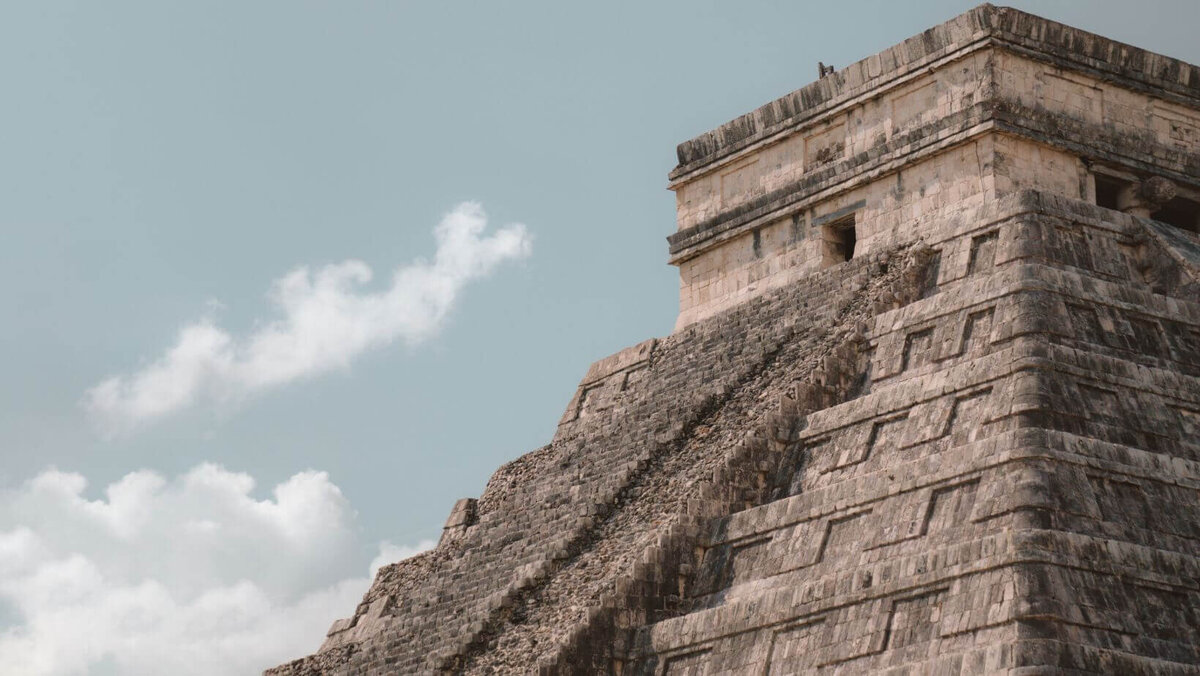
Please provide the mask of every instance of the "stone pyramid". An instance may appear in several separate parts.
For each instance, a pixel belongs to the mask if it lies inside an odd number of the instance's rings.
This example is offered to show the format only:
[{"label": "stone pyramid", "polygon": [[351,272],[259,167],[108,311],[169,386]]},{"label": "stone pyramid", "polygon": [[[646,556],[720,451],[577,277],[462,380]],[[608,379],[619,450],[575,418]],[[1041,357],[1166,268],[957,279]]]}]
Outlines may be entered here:
[{"label": "stone pyramid", "polygon": [[415,673],[836,674],[1200,674],[1200,75],[1200,68],[1011,9],[984,5],[842,70],[821,69],[821,79],[680,146],[670,185],[678,197],[678,231],[669,238],[670,262],[681,269],[681,312],[673,335],[640,343],[592,365],[571,399],[552,442],[498,469],[479,498],[458,501],[435,550],[384,568],[352,616],[334,623],[319,653],[269,671],[277,675]]}]

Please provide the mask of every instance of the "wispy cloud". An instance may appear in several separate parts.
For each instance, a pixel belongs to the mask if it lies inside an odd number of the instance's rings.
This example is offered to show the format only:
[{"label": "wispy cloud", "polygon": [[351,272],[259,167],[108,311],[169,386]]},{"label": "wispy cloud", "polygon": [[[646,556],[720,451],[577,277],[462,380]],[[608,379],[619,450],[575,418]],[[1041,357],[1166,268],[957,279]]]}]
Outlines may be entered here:
[{"label": "wispy cloud", "polygon": [[469,202],[456,206],[433,230],[437,248],[432,261],[416,260],[395,270],[389,287],[379,292],[365,292],[359,288],[372,280],[372,271],[363,261],[351,260],[313,270],[301,266],[274,282],[268,296],[280,315],[239,340],[207,318],[183,327],[175,344],[159,358],[135,373],[108,378],[87,392],[82,403],[106,434],[125,432],[141,424],[206,400],[212,402],[228,402],[309,376],[346,366],[363,352],[400,340],[413,345],[431,337],[441,328],[457,297],[468,282],[486,276],[502,263],[527,256],[531,250],[531,238],[523,225],[513,224],[486,235],[487,218],[480,204]]},{"label": "wispy cloud", "polygon": [[[323,472],[301,472],[274,487],[268,499],[253,498],[254,478],[204,463],[170,480],[152,471],[136,471],[107,486],[102,499],[86,498],[87,479],[78,474],[49,470],[0,496],[0,603],[15,611],[16,622],[0,628],[0,673],[47,675],[87,673],[104,665],[121,674],[250,674],[315,651],[331,621],[351,613],[369,584],[348,501]],[[382,543],[369,571],[434,546],[429,540],[410,548]]]}]

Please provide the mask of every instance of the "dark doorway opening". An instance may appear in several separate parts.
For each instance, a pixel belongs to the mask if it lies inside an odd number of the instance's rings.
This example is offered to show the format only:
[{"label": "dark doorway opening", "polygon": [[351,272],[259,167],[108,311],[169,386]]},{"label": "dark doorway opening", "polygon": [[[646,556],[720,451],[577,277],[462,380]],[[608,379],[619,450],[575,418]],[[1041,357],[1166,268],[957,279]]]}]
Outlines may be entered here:
[{"label": "dark doorway opening", "polygon": [[823,267],[826,267],[851,260],[854,255],[857,240],[855,219],[853,214],[847,217],[823,226],[824,251],[823,256]]},{"label": "dark doorway opening", "polygon": [[1119,194],[1121,190],[1127,183],[1115,178],[1101,174],[1095,174],[1096,200],[1096,204],[1101,207],[1114,210],[1118,209]]},{"label": "dark doorway opening", "polygon": [[1152,219],[1192,232],[1200,232],[1200,203],[1181,197],[1176,197],[1164,205],[1160,210],[1150,215]]}]

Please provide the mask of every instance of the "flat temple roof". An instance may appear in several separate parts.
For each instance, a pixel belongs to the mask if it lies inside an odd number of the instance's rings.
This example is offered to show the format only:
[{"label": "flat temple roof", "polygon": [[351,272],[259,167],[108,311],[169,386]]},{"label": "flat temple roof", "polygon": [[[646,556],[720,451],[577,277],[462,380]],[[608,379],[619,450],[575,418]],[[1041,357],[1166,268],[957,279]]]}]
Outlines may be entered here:
[{"label": "flat temple roof", "polygon": [[757,142],[795,127],[825,112],[840,100],[852,97],[943,56],[979,42],[992,41],[1074,68],[1100,73],[1102,78],[1120,81],[1122,85],[1137,90],[1153,90],[1156,95],[1200,108],[1200,67],[1011,8],[984,4],[870,57],[853,64],[677,146],[678,165],[668,175],[673,185],[715,162]]}]

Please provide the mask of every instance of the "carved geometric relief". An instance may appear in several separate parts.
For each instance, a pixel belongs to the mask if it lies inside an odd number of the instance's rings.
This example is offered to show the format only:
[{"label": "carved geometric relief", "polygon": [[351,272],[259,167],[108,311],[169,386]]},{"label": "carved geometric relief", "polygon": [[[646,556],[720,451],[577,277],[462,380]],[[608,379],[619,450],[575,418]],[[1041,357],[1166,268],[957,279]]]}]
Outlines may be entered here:
[{"label": "carved geometric relief", "polygon": [[733,546],[730,551],[729,558],[725,564],[719,588],[727,588],[735,582],[753,577],[762,577],[754,574],[757,568],[761,567],[763,557],[767,550],[767,546],[771,541],[771,537],[764,537],[758,539]]},{"label": "carved geometric relief", "polygon": [[1184,148],[1195,148],[1200,145],[1200,128],[1192,124],[1186,122],[1175,120],[1167,120],[1168,134],[1170,139],[1177,147]]},{"label": "carved geometric relief", "polygon": [[1123,413],[1118,394],[1114,391],[1080,383],[1078,386],[1082,402],[1089,414],[1090,419],[1113,423],[1123,419]]},{"label": "carved geometric relief", "polygon": [[920,537],[920,530],[931,503],[928,492],[912,492],[895,499],[885,510],[881,511],[880,522],[874,534],[874,541],[868,545],[869,550]]},{"label": "carved geometric relief", "polygon": [[1175,120],[1166,120],[1167,124],[1169,137],[1176,146],[1182,148],[1194,148],[1200,145],[1200,131],[1197,127],[1187,123]]},{"label": "carved geometric relief", "polygon": [[1194,601],[1194,596],[1186,589],[1165,589],[1143,585],[1137,585],[1137,614],[1145,634],[1155,639],[1193,644],[1200,638],[1200,613]]},{"label": "carved geometric relief", "polygon": [[950,486],[944,486],[928,492],[923,497],[919,494],[913,495],[907,499],[908,507],[894,507],[888,511],[892,514],[893,523],[880,528],[877,541],[870,548],[876,548],[923,537],[969,521],[974,507],[980,479],[973,480]]},{"label": "carved geometric relief", "polygon": [[885,420],[875,421],[872,426],[862,457],[863,460],[895,448],[898,437],[898,427],[907,417],[901,416]]},{"label": "carved geometric relief", "polygon": [[836,518],[831,518],[827,523],[820,546],[816,550],[814,557],[809,565],[814,565],[826,561],[837,561],[846,559],[861,549],[861,542],[863,538],[863,518],[871,512],[868,510]]},{"label": "carved geometric relief", "polygon": [[668,657],[664,665],[663,676],[701,676],[706,673],[712,648],[703,649]]},{"label": "carved geometric relief", "polygon": [[623,392],[642,381],[649,371],[649,366],[640,366],[642,367],[632,368],[625,372],[620,389]]},{"label": "carved geometric relief", "polygon": [[958,354],[974,354],[982,351],[988,344],[991,332],[994,313],[994,308],[986,308],[986,309],[969,314],[966,321],[961,339],[961,348]]},{"label": "carved geometric relief", "polygon": [[1095,309],[1090,307],[1067,303],[1066,306],[1075,338],[1082,341],[1099,345],[1105,345],[1104,334]]},{"label": "carved geometric relief", "polygon": [[[899,447],[905,449],[953,435],[952,447],[976,440],[986,421],[988,396],[992,390],[988,387],[948,397],[941,397],[912,406],[909,413],[909,421],[900,438]],[[909,453],[902,461],[912,460],[917,457]]]},{"label": "carved geometric relief", "polygon": [[910,368],[916,368],[930,362],[932,356],[930,350],[932,341],[933,329],[930,328],[908,334],[905,339],[905,344],[902,359],[901,371],[906,371]]},{"label": "carved geometric relief", "polygon": [[906,420],[908,413],[889,418],[870,422],[870,427],[865,440],[861,437],[861,433],[848,435],[838,441],[841,451],[830,467],[823,471],[828,472],[864,462],[872,457],[896,448],[899,442],[901,432],[900,425]]},{"label": "carved geometric relief", "polygon": [[928,508],[920,531],[921,535],[928,535],[967,522],[974,507],[980,480],[976,480],[948,487],[943,487],[933,491]]},{"label": "carved geometric relief", "polygon": [[1182,439],[1190,439],[1194,443],[1200,444],[1200,411],[1192,410],[1180,407],[1173,407],[1179,416],[1180,430],[1180,435]]},{"label": "carved geometric relief", "polygon": [[823,618],[795,624],[776,630],[772,636],[765,672],[771,676],[782,676],[801,673],[813,667],[823,642],[824,622]]},{"label": "carved geometric relief", "polygon": [[933,251],[926,266],[925,271],[920,284],[921,292],[921,298],[929,298],[937,293],[941,265],[942,251],[938,249]]},{"label": "carved geometric relief", "polygon": [[1149,502],[1159,515],[1169,514],[1169,517],[1157,519],[1157,526],[1166,532],[1193,540],[1200,539],[1200,490],[1192,487],[1159,484],[1155,493],[1149,497]]},{"label": "carved geometric relief", "polygon": [[1186,324],[1162,319],[1161,324],[1165,330],[1166,337],[1174,352],[1176,359],[1191,364],[1200,364],[1200,330],[1193,329]]},{"label": "carved geometric relief", "polygon": [[[920,593],[901,598],[882,599],[871,613],[851,621],[842,626],[835,626],[829,633],[828,639],[833,649],[825,651],[827,658],[815,666],[819,668],[909,646],[927,643],[940,635],[942,608],[947,589],[941,588]],[[849,670],[843,673],[866,673],[861,669]],[[882,623],[875,614],[882,615],[886,611],[886,618]]]},{"label": "carved geometric relief", "polygon": [[611,397],[606,395],[606,381],[602,381],[593,385],[584,388],[580,396],[577,417],[584,417],[604,408],[606,404],[611,401]]},{"label": "carved geometric relief", "polygon": [[946,425],[945,435],[951,437],[950,446],[955,447],[975,441],[979,437],[985,421],[986,405],[992,388],[986,388],[956,398],[954,405]]},{"label": "carved geometric relief", "polygon": [[984,272],[993,268],[995,264],[995,258],[998,239],[998,231],[993,230],[972,238],[968,266],[968,275]]},{"label": "carved geometric relief", "polygon": [[928,642],[938,635],[938,629],[941,619],[942,598],[946,590],[939,590],[923,595],[895,601],[888,619],[882,650],[898,649],[911,645]]},{"label": "carved geometric relief", "polygon": [[1150,318],[1131,315],[1128,320],[1133,332],[1133,348],[1141,354],[1161,358],[1169,356],[1169,353],[1162,330],[1158,323]]},{"label": "carved geometric relief", "polygon": [[1103,520],[1147,528],[1152,517],[1147,497],[1141,486],[1131,482],[1116,480],[1105,476],[1089,475],[1088,479],[1092,486]]},{"label": "carved geometric relief", "polygon": [[623,392],[639,383],[648,372],[648,364],[644,363],[614,373],[585,385],[579,393],[574,415],[562,421],[568,422],[610,409],[620,401]]},{"label": "carved geometric relief", "polygon": [[1130,263],[1127,253],[1127,247],[1109,238],[1098,238],[1093,240],[1095,249],[1094,260],[1094,271],[1114,278],[1127,279]]},{"label": "carved geometric relief", "polygon": [[822,131],[817,132],[806,138],[805,163],[805,172],[819,165],[840,159],[844,153],[846,132],[844,123],[837,123]]},{"label": "carved geometric relief", "polygon": [[1092,482],[1086,474],[1084,469],[1073,465],[1060,464],[1045,474],[1048,494],[1058,496],[1054,507],[1062,513],[1080,515],[1092,519],[1102,519],[1101,513]]},{"label": "carved geometric relief", "polygon": [[1089,270],[1094,269],[1091,252],[1088,240],[1080,226],[1070,227],[1059,226],[1053,230],[1057,240],[1056,245],[1049,254],[1069,265]]},{"label": "carved geometric relief", "polygon": [[[1099,513],[1099,520],[1113,523],[1125,529],[1144,529],[1195,540],[1200,534],[1200,493],[1194,488],[1150,481],[1140,484],[1120,476],[1100,475],[1088,475],[1087,479]],[[1157,535],[1142,536],[1153,543]]]},{"label": "carved geometric relief", "polygon": [[625,390],[641,381],[649,368],[649,361],[658,343],[657,339],[649,339],[595,362],[590,366],[559,424],[569,423],[591,414],[611,408]]},{"label": "carved geometric relief", "polygon": [[1195,151],[1200,144],[1200,119],[1181,108],[1172,107],[1168,108],[1160,103],[1154,106],[1153,115],[1153,125],[1162,140],[1180,149]]}]

